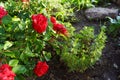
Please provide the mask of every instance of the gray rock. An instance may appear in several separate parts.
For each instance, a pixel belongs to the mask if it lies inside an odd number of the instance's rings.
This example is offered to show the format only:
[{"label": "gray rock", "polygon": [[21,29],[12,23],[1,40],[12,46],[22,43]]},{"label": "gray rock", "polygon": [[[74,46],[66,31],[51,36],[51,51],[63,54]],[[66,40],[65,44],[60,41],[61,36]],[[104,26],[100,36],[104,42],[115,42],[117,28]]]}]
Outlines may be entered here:
[{"label": "gray rock", "polygon": [[90,8],[85,11],[85,16],[89,19],[106,19],[104,18],[109,17],[116,18],[114,17],[118,16],[118,9],[112,9],[99,7],[95,7],[97,8]]}]

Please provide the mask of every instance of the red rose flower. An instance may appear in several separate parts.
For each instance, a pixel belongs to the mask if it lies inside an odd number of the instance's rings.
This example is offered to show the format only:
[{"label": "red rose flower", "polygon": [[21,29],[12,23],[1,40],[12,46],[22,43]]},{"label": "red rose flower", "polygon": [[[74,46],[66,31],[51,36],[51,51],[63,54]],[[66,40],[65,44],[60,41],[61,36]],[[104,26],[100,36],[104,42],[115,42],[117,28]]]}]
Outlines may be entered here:
[{"label": "red rose flower", "polygon": [[64,26],[63,24],[55,23],[57,24],[53,24],[53,30],[57,31],[56,32],[56,33],[61,34],[63,34],[65,36],[69,36],[69,34],[67,30]]},{"label": "red rose flower", "polygon": [[42,32],[46,31],[46,29],[48,24],[47,19],[44,15],[40,14],[36,14],[32,15],[32,25],[35,31],[37,31],[39,33],[44,33]]},{"label": "red rose flower", "polygon": [[7,15],[7,11],[1,6],[0,7],[0,19],[1,19],[5,16]]},{"label": "red rose flower", "polygon": [[13,68],[7,64],[3,64],[0,68],[0,71],[6,69],[12,70],[11,69]]},{"label": "red rose flower", "polygon": [[52,16],[51,15],[50,20],[54,25],[56,22],[56,18]]},{"label": "red rose flower", "polygon": [[7,64],[3,64],[0,68],[0,80],[14,80],[15,75],[16,77],[15,73],[12,72],[12,70],[11,66],[10,66]]},{"label": "red rose flower", "polygon": [[44,62],[38,61],[38,62],[34,69],[34,73],[39,77],[40,77],[47,73],[49,67],[46,62]]},{"label": "red rose flower", "polygon": [[56,18],[51,16],[50,19],[51,23],[52,21],[53,26],[53,30],[57,32],[55,33],[62,34],[65,36],[69,36],[69,34],[67,30],[64,26],[63,24],[57,23]]}]

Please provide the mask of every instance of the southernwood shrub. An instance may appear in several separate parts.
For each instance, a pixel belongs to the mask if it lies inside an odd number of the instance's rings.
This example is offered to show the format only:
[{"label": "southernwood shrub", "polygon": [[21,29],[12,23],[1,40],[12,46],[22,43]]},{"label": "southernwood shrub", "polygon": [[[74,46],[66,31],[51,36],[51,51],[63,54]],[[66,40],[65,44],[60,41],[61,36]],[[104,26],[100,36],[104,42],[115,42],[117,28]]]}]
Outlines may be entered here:
[{"label": "southernwood shrub", "polygon": [[61,60],[63,60],[68,67],[69,67],[70,71],[77,71],[82,72],[84,71],[91,66],[94,65],[97,60],[99,60],[102,52],[102,50],[105,46],[106,37],[105,33],[105,29],[106,28],[102,27],[100,33],[96,35],[94,33],[94,29],[91,27],[83,27],[85,28],[78,33],[74,34],[74,36],[69,40],[68,41],[66,44],[67,45],[64,45],[62,49],[63,49],[63,51],[61,55]]}]

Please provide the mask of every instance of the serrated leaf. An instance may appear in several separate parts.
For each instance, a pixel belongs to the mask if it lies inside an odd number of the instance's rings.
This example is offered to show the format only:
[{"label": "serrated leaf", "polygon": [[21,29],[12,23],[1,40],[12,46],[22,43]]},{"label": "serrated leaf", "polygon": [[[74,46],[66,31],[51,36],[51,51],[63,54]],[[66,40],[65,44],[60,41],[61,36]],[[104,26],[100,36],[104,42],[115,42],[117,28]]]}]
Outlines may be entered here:
[{"label": "serrated leaf", "polygon": [[12,43],[14,42],[6,41],[4,45],[3,49],[6,50],[12,46],[14,44]]},{"label": "serrated leaf", "polygon": [[14,59],[9,61],[9,65],[13,67],[18,65],[19,61],[20,60]]},{"label": "serrated leaf", "polygon": [[23,74],[28,70],[24,67],[26,66],[20,65],[18,65],[14,67],[13,66],[12,71],[15,72],[17,74]]}]

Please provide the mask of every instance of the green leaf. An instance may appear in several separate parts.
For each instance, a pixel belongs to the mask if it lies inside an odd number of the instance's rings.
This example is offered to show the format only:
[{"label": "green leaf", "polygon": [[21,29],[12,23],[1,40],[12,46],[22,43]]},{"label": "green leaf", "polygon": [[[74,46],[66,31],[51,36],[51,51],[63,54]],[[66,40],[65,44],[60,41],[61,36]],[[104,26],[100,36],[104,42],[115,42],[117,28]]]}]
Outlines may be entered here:
[{"label": "green leaf", "polygon": [[15,78],[15,80],[27,80],[21,75],[17,75]]},{"label": "green leaf", "polygon": [[24,24],[20,24],[18,25],[20,30],[24,30],[25,26]]},{"label": "green leaf", "polygon": [[115,17],[118,19],[116,20],[120,20],[120,16]]},{"label": "green leaf", "polygon": [[10,15],[8,15],[2,18],[2,23],[7,25],[8,24],[12,21],[12,19]]},{"label": "green leaf", "polygon": [[29,58],[31,57],[35,57],[35,54],[32,53],[28,46],[27,46],[25,50],[24,50],[20,56],[20,59],[25,63],[27,63]]},{"label": "green leaf", "polygon": [[15,15],[12,19],[12,21],[21,21],[19,20],[21,19],[16,16]]},{"label": "green leaf", "polygon": [[2,44],[0,44],[0,52],[2,50],[4,45]]},{"label": "green leaf", "polygon": [[13,52],[5,52],[4,55],[12,58],[15,58],[15,53]]},{"label": "green leaf", "polygon": [[0,35],[6,34],[5,33],[5,31],[3,27],[1,25],[0,28]]},{"label": "green leaf", "polygon": [[46,61],[50,61],[51,58],[51,56],[52,58],[51,53],[43,51],[43,55],[44,55]]},{"label": "green leaf", "polygon": [[19,61],[20,60],[14,59],[9,61],[9,65],[13,67],[18,65]]},{"label": "green leaf", "polygon": [[34,54],[33,54],[28,46],[27,46],[25,50],[25,53],[26,57],[34,57],[36,55]]},{"label": "green leaf", "polygon": [[16,65],[18,66],[13,67],[12,71],[16,73],[17,74],[23,74],[28,70],[24,67],[26,66],[20,65]]},{"label": "green leaf", "polygon": [[14,44],[12,42],[8,41],[6,41],[4,45],[3,49],[6,50],[12,46]]}]

